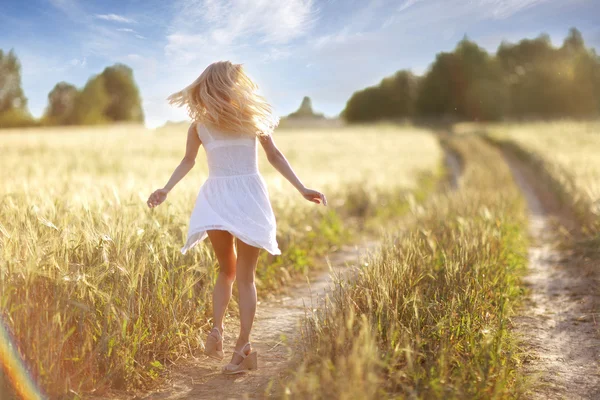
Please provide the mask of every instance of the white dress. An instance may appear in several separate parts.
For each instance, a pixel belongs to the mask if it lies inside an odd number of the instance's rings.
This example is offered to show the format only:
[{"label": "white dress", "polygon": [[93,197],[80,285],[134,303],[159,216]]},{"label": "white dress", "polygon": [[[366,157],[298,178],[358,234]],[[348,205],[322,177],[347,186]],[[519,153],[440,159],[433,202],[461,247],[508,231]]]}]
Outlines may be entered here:
[{"label": "white dress", "polygon": [[257,155],[257,138],[244,135],[225,133],[213,129],[209,129],[203,124],[197,123],[196,130],[206,152],[209,170],[209,176],[200,189],[190,220],[187,241],[181,252],[184,254],[191,248],[207,237],[207,230],[226,230],[245,243],[265,250],[274,255],[281,254],[276,239],[276,223],[265,183],[258,170]]}]

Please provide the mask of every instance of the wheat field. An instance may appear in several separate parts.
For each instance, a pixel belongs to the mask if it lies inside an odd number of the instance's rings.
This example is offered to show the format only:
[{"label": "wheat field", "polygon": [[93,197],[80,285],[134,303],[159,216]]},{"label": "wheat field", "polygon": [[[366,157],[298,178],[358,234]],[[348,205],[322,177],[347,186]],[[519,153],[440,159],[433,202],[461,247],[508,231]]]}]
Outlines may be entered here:
[{"label": "wheat field", "polygon": [[303,360],[282,384],[286,399],[379,399],[383,398],[456,399],[511,399],[523,396],[523,379],[517,373],[522,355],[510,328],[510,321],[521,294],[520,279],[525,271],[527,238],[525,204],[499,151],[475,137],[451,138],[446,145],[460,156],[463,164],[461,183],[455,191],[434,193],[391,234],[377,252],[367,259],[352,281],[337,280],[328,302],[304,321],[303,340],[304,347]]},{"label": "wheat field", "polygon": [[[128,388],[152,385],[163,370],[165,362],[198,351],[209,320],[209,290],[215,277],[216,261],[208,246],[202,245],[187,254],[180,254],[195,197],[207,171],[203,153],[191,173],[172,191],[166,203],[153,211],[144,205],[150,191],[163,186],[184,153],[186,127],[170,127],[152,131],[138,126],[112,126],[108,127],[7,131],[0,138],[0,304],[0,314],[33,378],[49,396],[85,392],[104,387]],[[428,176],[439,175],[443,153],[434,135],[422,129],[379,126],[313,130],[279,130],[275,139],[306,185],[326,192],[331,207],[316,207],[302,199],[261,157],[260,168],[267,182],[278,223],[278,239],[283,250],[282,257],[262,257],[256,277],[260,295],[283,288],[290,279],[311,269],[313,257],[351,239],[363,225],[351,222],[380,219],[405,204]]]},{"label": "wheat field", "polygon": [[560,196],[562,201],[576,212],[582,225],[596,231],[600,228],[600,122],[583,122],[560,121],[519,124],[486,125],[485,129],[493,139],[511,144],[538,165],[539,172],[543,175],[547,175],[548,183]]}]

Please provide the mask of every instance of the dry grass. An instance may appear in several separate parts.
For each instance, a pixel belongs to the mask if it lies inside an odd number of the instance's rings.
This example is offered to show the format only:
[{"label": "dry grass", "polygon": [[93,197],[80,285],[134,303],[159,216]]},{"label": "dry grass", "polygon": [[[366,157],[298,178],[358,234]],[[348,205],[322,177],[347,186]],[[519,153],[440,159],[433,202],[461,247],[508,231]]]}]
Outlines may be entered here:
[{"label": "dry grass", "polygon": [[600,123],[557,122],[545,123],[493,125],[485,128],[496,139],[508,140],[516,144],[526,151],[542,159],[545,163],[549,173],[558,181],[562,181],[574,201],[579,200],[588,204],[589,209],[600,217]]},{"label": "dry grass", "polygon": [[583,122],[566,122],[494,125],[484,128],[491,139],[505,146],[532,165],[540,177],[556,193],[562,204],[572,212],[582,230],[573,244],[583,256],[600,256],[598,249],[600,241],[600,123],[596,122],[584,123]]},{"label": "dry grass", "polygon": [[[146,208],[145,201],[150,191],[163,185],[183,154],[186,130],[165,129],[151,132],[134,126],[81,129],[62,128],[4,133],[0,142],[0,248],[0,314],[16,340],[19,351],[45,392],[55,397],[70,390],[77,393],[109,386],[124,387],[151,385],[168,361],[198,351],[209,316],[208,299],[217,264],[209,248],[203,245],[183,256],[179,251],[183,243],[189,217],[199,186],[208,173],[202,155],[195,169],[171,194],[166,204],[153,211]],[[261,159],[279,225],[278,235],[284,254],[276,259],[263,257],[258,273],[259,293],[275,290],[311,266],[310,258],[350,238],[356,217],[373,221],[406,208],[407,192],[417,189],[424,171],[437,172],[442,154],[434,136],[416,129],[381,126],[331,130],[277,132],[277,141],[306,183],[326,192],[333,207],[319,209],[304,201]]]},{"label": "dry grass", "polygon": [[509,319],[520,292],[519,279],[524,270],[526,244],[524,203],[500,154],[477,139],[466,137],[451,140],[450,145],[463,157],[464,169],[461,186],[456,192],[435,195],[414,213],[414,220],[389,239],[379,252],[370,257],[351,282],[337,281],[328,305],[306,320],[304,334],[304,360],[283,389],[286,398],[343,399],[415,398],[431,399],[515,398],[520,389],[516,368],[518,360],[515,343],[509,330]]}]

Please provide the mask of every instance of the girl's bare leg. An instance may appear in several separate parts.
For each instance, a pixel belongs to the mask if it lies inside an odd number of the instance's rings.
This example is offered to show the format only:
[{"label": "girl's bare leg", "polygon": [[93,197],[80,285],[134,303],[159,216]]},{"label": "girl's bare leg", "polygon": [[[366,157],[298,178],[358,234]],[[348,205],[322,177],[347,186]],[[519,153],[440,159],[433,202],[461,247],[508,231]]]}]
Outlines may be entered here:
[{"label": "girl's bare leg", "polygon": [[213,326],[219,329],[222,335],[224,329],[223,320],[227,307],[232,295],[232,287],[236,277],[236,254],[234,244],[234,238],[228,231],[214,230],[209,230],[208,235],[216,255],[219,265],[219,273],[215,285],[213,293]]},{"label": "girl's bare leg", "polygon": [[[237,249],[238,253],[236,269],[236,277],[239,297],[238,301],[239,305],[240,319],[240,333],[235,348],[240,351],[244,345],[249,342],[250,335],[255,315],[257,302],[257,296],[255,284],[255,273],[260,249],[237,240]],[[234,353],[232,363],[237,364],[241,361],[241,357]]]}]

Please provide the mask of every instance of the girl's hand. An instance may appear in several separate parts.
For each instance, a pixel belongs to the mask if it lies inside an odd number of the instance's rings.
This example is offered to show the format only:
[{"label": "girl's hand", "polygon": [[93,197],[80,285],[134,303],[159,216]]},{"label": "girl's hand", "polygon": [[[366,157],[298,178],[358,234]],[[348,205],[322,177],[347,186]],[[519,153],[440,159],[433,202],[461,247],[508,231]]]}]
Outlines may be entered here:
[{"label": "girl's hand", "polygon": [[304,188],[300,191],[302,195],[306,200],[313,202],[317,204],[323,204],[325,207],[327,204],[327,200],[324,194],[321,193],[315,190],[310,189],[306,188]]},{"label": "girl's hand", "polygon": [[161,204],[166,200],[168,192],[168,190],[164,189],[158,189],[151,194],[147,201],[147,204],[149,208],[153,208]]}]

